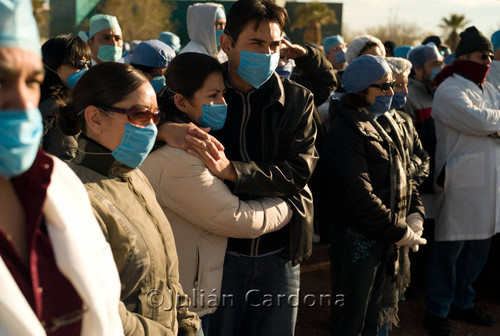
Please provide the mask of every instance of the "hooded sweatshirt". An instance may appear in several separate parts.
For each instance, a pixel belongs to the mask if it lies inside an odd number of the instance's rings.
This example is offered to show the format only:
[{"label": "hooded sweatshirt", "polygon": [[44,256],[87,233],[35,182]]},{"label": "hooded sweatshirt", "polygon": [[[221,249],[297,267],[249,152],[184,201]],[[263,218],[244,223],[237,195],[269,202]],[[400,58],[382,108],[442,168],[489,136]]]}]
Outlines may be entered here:
[{"label": "hooded sweatshirt", "polygon": [[218,50],[215,32],[215,24],[216,12],[218,7],[223,7],[222,5],[213,3],[198,3],[188,7],[187,14],[187,24],[190,41],[179,53],[192,52],[196,52],[205,54],[213,57],[219,60],[220,63],[227,61],[227,55],[222,50]]}]

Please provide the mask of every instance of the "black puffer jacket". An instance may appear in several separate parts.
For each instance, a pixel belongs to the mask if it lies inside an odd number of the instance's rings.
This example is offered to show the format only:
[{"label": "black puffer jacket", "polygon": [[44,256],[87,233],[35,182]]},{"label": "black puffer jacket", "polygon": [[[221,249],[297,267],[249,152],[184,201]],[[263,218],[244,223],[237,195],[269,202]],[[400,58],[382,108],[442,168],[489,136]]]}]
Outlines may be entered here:
[{"label": "black puffer jacket", "polygon": [[[346,226],[372,239],[396,242],[404,236],[407,224],[389,209],[391,194],[396,191],[391,188],[390,178],[389,145],[379,134],[370,121],[372,117],[363,110],[352,109],[341,103],[337,106],[336,117],[328,134],[324,155],[327,167],[330,173],[329,183],[331,208],[330,213],[336,225]],[[408,187],[412,189],[412,197],[407,214],[417,212],[424,216],[423,207],[415,187],[410,183]]]}]

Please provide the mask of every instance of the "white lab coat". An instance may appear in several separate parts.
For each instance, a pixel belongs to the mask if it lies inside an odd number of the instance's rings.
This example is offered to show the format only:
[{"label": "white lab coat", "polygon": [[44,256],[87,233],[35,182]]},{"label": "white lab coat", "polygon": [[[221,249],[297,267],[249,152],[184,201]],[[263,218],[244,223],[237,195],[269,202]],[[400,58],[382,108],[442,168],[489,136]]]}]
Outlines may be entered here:
[{"label": "white lab coat", "polygon": [[[118,308],[120,296],[120,280],[109,245],[106,241],[92,211],[86,190],[78,178],[65,163],[53,156],[54,166],[43,209],[49,235],[53,248],[56,262],[60,270],[72,284],[82,299],[87,310],[83,315],[81,335],[123,335],[123,328],[118,312]],[[1,258],[0,259],[0,335],[46,335],[44,329],[20,290],[10,272]]]},{"label": "white lab coat", "polygon": [[490,65],[490,69],[488,74],[486,80],[487,81],[494,85],[497,89],[499,94],[500,94],[500,60],[493,60]]},{"label": "white lab coat", "polygon": [[490,83],[485,83],[482,90],[473,82],[459,75],[455,74],[446,79],[438,88],[435,94],[432,107],[432,116],[435,121],[437,142],[435,172],[435,178],[437,180],[444,166],[445,172],[444,188],[435,185],[437,192],[437,208],[435,234],[436,241],[476,240],[489,238],[500,231],[500,139],[490,136],[500,131],[500,94]]}]

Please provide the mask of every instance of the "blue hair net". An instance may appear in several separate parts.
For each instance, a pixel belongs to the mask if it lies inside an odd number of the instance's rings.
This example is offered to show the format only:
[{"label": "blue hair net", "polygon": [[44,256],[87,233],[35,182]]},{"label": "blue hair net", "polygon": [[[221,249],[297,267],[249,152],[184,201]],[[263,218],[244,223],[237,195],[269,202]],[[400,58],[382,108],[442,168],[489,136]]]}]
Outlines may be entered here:
[{"label": "blue hair net", "polygon": [[342,36],[340,35],[332,35],[334,36],[330,36],[323,39],[322,44],[324,48],[325,53],[329,52],[331,50],[330,49],[339,44],[344,44],[344,40]]},{"label": "blue hair net", "polygon": [[38,54],[41,54],[40,47],[40,43],[37,25],[34,17],[30,0],[0,0],[0,47],[11,47],[24,49],[32,51]]},{"label": "blue hair net", "polygon": [[407,45],[402,45],[404,46],[399,46],[394,49],[394,57],[408,58],[407,57],[408,53],[412,48],[411,46]]},{"label": "blue hair net", "polygon": [[175,34],[170,32],[162,32],[158,37],[157,39],[165,43],[171,47],[175,52],[179,52],[181,46],[180,42],[180,38]]},{"label": "blue hair net", "polygon": [[491,41],[493,45],[493,49],[494,53],[499,47],[500,49],[500,30],[494,32],[491,37]]},{"label": "blue hair net", "polygon": [[103,30],[108,29],[113,29],[117,30],[120,35],[121,33],[121,28],[116,17],[114,16],[101,14],[97,14],[90,19],[90,23],[89,38],[91,38],[97,33]]},{"label": "blue hair net", "polygon": [[223,7],[218,7],[216,11],[216,15],[215,19],[219,19],[224,18],[224,19],[226,18],[225,11]]},{"label": "blue hair net", "polygon": [[151,67],[156,68],[166,68],[168,64],[176,55],[174,51],[171,47],[164,43],[156,39],[152,40],[143,41],[134,49],[130,63],[133,64]]},{"label": "blue hair net", "polygon": [[455,53],[451,53],[453,54],[450,54],[446,56],[445,56],[444,60],[444,64],[447,65],[451,65],[456,56]]},{"label": "blue hair net", "polygon": [[427,45],[421,45],[414,48],[408,53],[408,58],[415,68],[415,66],[422,66],[426,62],[430,60],[440,58],[442,57],[436,46],[432,42]]},{"label": "blue hair net", "polygon": [[387,74],[392,72],[389,66],[383,57],[368,55],[361,55],[353,60],[344,71],[342,78],[342,84],[347,93],[353,93],[362,91]]},{"label": "blue hair net", "polygon": [[87,42],[89,38],[89,32],[81,31],[79,31],[78,34],[77,34],[80,39],[86,43],[87,43]]}]

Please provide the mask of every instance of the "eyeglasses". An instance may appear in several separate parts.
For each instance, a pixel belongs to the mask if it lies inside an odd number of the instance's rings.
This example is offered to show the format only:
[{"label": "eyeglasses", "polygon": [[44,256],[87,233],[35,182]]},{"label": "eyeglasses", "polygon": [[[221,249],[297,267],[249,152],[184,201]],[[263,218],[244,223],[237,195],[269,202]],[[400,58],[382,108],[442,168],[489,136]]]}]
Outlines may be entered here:
[{"label": "eyeglasses", "polygon": [[394,89],[395,87],[395,81],[391,81],[393,82],[387,82],[379,84],[371,84],[370,87],[374,87],[378,88],[383,92],[385,92],[389,90],[390,89]]},{"label": "eyeglasses", "polygon": [[79,70],[90,67],[91,63],[90,61],[78,60],[74,61],[68,61],[62,64],[73,66],[72,67],[75,69],[79,69]]},{"label": "eyeglasses", "polygon": [[481,59],[483,60],[487,60],[489,58],[491,60],[493,60],[494,56],[494,54],[492,53],[482,53],[481,55]]},{"label": "eyeglasses", "polygon": [[124,114],[126,114],[129,121],[133,124],[140,126],[147,126],[151,119],[156,125],[160,119],[160,111],[152,112],[150,109],[146,108],[133,106],[133,107],[126,109],[114,107],[97,107],[100,109],[107,112],[114,112]]}]

